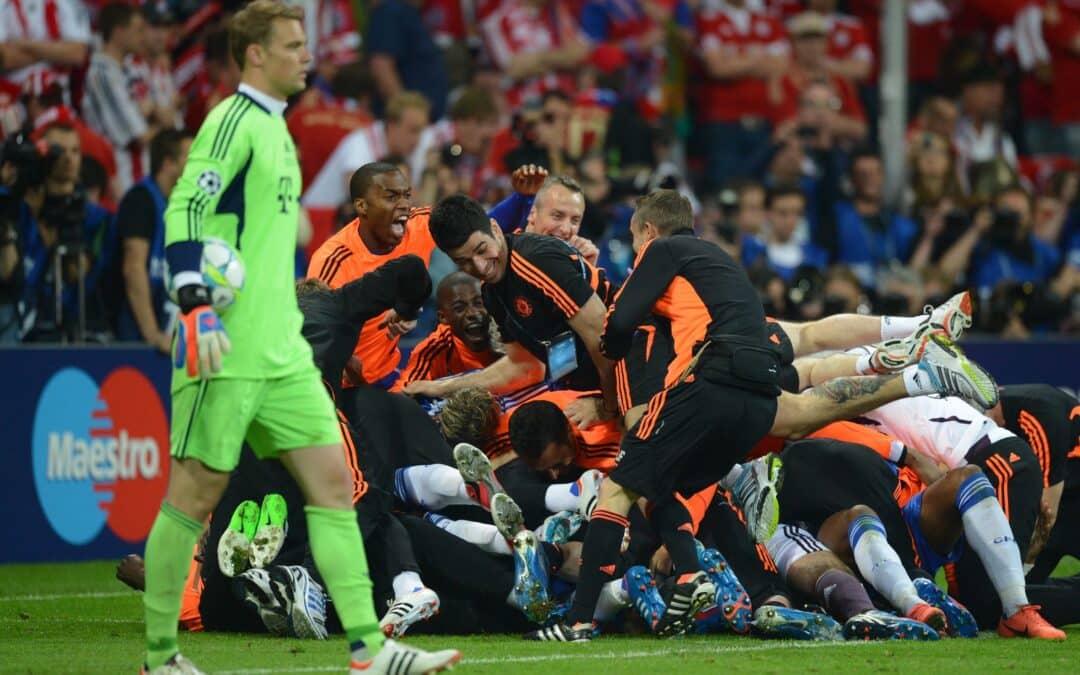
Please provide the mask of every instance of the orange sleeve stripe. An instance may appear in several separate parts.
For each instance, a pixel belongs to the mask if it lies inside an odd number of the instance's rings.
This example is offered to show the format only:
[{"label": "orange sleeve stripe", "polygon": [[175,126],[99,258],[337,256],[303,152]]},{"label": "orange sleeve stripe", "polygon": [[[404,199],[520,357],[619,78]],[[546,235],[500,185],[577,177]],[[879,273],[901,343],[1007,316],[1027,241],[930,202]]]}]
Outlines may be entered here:
[{"label": "orange sleeve stripe", "polygon": [[616,393],[620,410],[624,415],[632,406],[632,400],[630,391],[628,373],[625,359],[616,362],[615,373]]},{"label": "orange sleeve stripe", "polygon": [[1018,421],[1021,428],[1027,437],[1032,448],[1035,452],[1042,470],[1044,487],[1049,487],[1050,466],[1051,460],[1048,440],[1044,428],[1036,418],[1028,412],[1021,410]]},{"label": "orange sleeve stripe", "polygon": [[339,245],[331,254],[327,256],[322,265],[319,272],[318,278],[329,284],[334,278],[340,269],[343,262],[352,255],[352,251],[345,247]]},{"label": "orange sleeve stripe", "polygon": [[776,565],[764,544],[758,543],[755,546],[759,559],[761,562],[764,569],[769,572],[776,573],[778,572]]},{"label": "orange sleeve stripe", "polygon": [[514,271],[540,290],[554,302],[567,317],[572,317],[581,309],[561,287],[545,274],[518,254],[511,252],[510,265]]},{"label": "orange sleeve stripe", "polygon": [[414,381],[436,379],[443,375],[437,374],[432,375],[432,369],[436,359],[446,357],[453,345],[452,337],[449,331],[443,332],[438,330],[421,342],[413,351],[399,381],[407,384]]},{"label": "orange sleeve stripe", "polygon": [[1005,459],[998,455],[993,455],[987,461],[987,466],[993,473],[997,481],[996,492],[999,503],[1007,519],[1010,517],[1010,509],[1008,487],[1009,478],[1012,474],[1012,468]]},{"label": "orange sleeve stripe", "polygon": [[638,426],[638,430],[636,434],[639,439],[644,440],[650,436],[658,420],[665,403],[668,390],[664,389],[654,395],[650,401],[645,415],[641,420]]},{"label": "orange sleeve stripe", "polygon": [[339,424],[342,433],[343,447],[352,478],[353,484],[353,491],[352,498],[353,504],[357,503],[366,493],[368,487],[358,463],[357,453],[347,420],[342,412],[338,409]]}]

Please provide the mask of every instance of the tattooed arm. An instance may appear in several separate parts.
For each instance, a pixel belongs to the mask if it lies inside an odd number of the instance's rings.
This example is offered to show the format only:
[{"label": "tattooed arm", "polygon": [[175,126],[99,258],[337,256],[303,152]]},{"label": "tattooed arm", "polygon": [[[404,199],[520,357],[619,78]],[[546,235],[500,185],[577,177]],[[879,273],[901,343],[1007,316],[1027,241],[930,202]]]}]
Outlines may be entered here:
[{"label": "tattooed arm", "polygon": [[777,412],[770,435],[798,439],[832,422],[855,417],[890,402],[908,396],[902,377],[896,374],[880,376],[861,376],[837,378],[816,386],[798,395],[783,392],[778,399]]}]

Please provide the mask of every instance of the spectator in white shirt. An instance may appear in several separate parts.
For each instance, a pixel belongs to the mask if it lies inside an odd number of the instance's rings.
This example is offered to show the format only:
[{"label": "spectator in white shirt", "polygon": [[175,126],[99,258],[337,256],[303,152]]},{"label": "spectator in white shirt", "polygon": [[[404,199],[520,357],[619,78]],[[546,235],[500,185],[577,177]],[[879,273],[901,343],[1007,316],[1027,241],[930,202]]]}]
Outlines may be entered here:
[{"label": "spectator in white shirt", "polygon": [[146,100],[148,105],[141,107],[130,95],[129,82],[123,66],[125,57],[140,50],[143,45],[146,22],[138,8],[125,3],[116,2],[105,6],[99,15],[99,24],[103,39],[103,48],[92,55],[86,78],[86,89],[83,105],[83,115],[88,125],[104,135],[113,145],[116,151],[118,188],[122,192],[144,176],[148,168],[147,148],[150,140],[161,127],[153,117],[154,107],[152,101]]},{"label": "spectator in white shirt", "polygon": [[302,201],[305,206],[319,208],[336,208],[349,201],[348,183],[352,175],[360,166],[380,160],[390,155],[409,158],[419,145],[421,135],[429,124],[430,104],[424,96],[418,93],[405,91],[393,96],[386,106],[385,119],[355,130],[343,138],[303,195]]}]

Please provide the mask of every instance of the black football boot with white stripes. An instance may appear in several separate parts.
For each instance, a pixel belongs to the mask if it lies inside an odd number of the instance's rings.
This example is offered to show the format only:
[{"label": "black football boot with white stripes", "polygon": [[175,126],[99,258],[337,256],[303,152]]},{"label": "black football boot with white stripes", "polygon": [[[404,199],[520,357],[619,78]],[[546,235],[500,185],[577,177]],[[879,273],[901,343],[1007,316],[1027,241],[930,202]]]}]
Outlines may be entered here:
[{"label": "black football boot with white stripes", "polygon": [[594,624],[570,624],[561,620],[546,627],[527,633],[523,636],[525,640],[536,641],[563,642],[586,642],[591,641],[594,635]]},{"label": "black football boot with white stripes", "polygon": [[654,628],[654,633],[662,637],[669,637],[687,633],[694,626],[695,616],[708,605],[715,602],[716,588],[709,575],[702,570],[695,573],[681,575],[676,581],[664,612]]}]

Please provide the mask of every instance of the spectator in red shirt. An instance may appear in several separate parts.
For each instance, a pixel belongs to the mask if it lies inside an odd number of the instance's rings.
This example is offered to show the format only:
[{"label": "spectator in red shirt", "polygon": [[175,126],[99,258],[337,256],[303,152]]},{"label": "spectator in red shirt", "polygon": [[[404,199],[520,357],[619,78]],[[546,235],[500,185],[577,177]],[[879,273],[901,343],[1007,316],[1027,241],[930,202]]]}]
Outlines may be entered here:
[{"label": "spectator in red shirt", "polygon": [[827,54],[826,67],[829,72],[849,79],[854,82],[861,82],[870,78],[874,67],[874,56],[866,30],[861,20],[853,16],[841,13],[836,10],[837,0],[807,0],[807,10],[823,15],[827,23]]},{"label": "spectator in red shirt", "polygon": [[315,87],[309,87],[286,117],[288,128],[297,145],[303,185],[310,185],[340,142],[355,129],[372,125],[373,118],[370,112],[370,101],[373,90],[373,84],[368,69],[359,62],[339,67],[331,82],[332,97]]},{"label": "spectator in red shirt", "polygon": [[572,90],[574,86],[573,70],[584,63],[589,55],[590,48],[580,29],[577,17],[562,0],[506,0],[491,4],[479,19],[479,29],[489,56],[502,73],[514,82],[507,93],[508,104],[517,106],[526,99],[552,89]]},{"label": "spectator in red shirt", "polygon": [[[789,23],[789,31],[792,41],[793,59],[787,71],[779,82],[779,91],[770,92],[777,100],[777,123],[798,116],[803,93],[811,83],[825,83],[832,91],[833,97],[825,102],[826,109],[822,112],[829,115],[828,130],[832,141],[851,146],[864,140],[867,130],[866,119],[851,81],[828,71],[826,51],[829,26],[826,18],[814,12],[805,12],[794,17]],[[817,129],[824,124],[811,124]]]},{"label": "spectator in red shirt", "polygon": [[[913,113],[926,97],[933,94],[944,54],[953,37],[950,3],[943,0],[906,0],[908,23],[908,99],[909,113]],[[868,35],[880,36],[880,20],[885,0],[848,0],[848,10],[861,19]],[[881,42],[876,38],[869,43],[872,49],[879,50]],[[880,51],[876,51],[875,56],[880,57]]]},{"label": "spectator in red shirt", "polygon": [[770,120],[776,115],[767,95],[767,80],[780,76],[787,68],[790,49],[782,26],[778,20],[751,8],[746,0],[728,0],[706,6],[698,16],[699,52],[704,73],[697,95],[698,118],[704,126],[707,156],[706,177],[709,187],[717,188],[739,175],[743,160],[769,142]]},{"label": "spectator in red shirt", "polygon": [[92,37],[87,13],[83,3],[77,0],[47,0],[41,1],[10,0],[0,3],[0,37],[3,78],[20,86],[30,77],[47,73],[56,77],[64,94],[64,103],[71,105],[68,72],[80,68],[86,64]]},{"label": "spectator in red shirt", "polygon": [[1061,152],[1073,158],[1080,157],[1080,90],[1076,86],[1080,79],[1080,0],[1062,0],[1048,4],[1044,12],[1044,34],[1052,55],[1053,78],[1052,91],[1052,121],[1059,127],[1062,137]]}]

